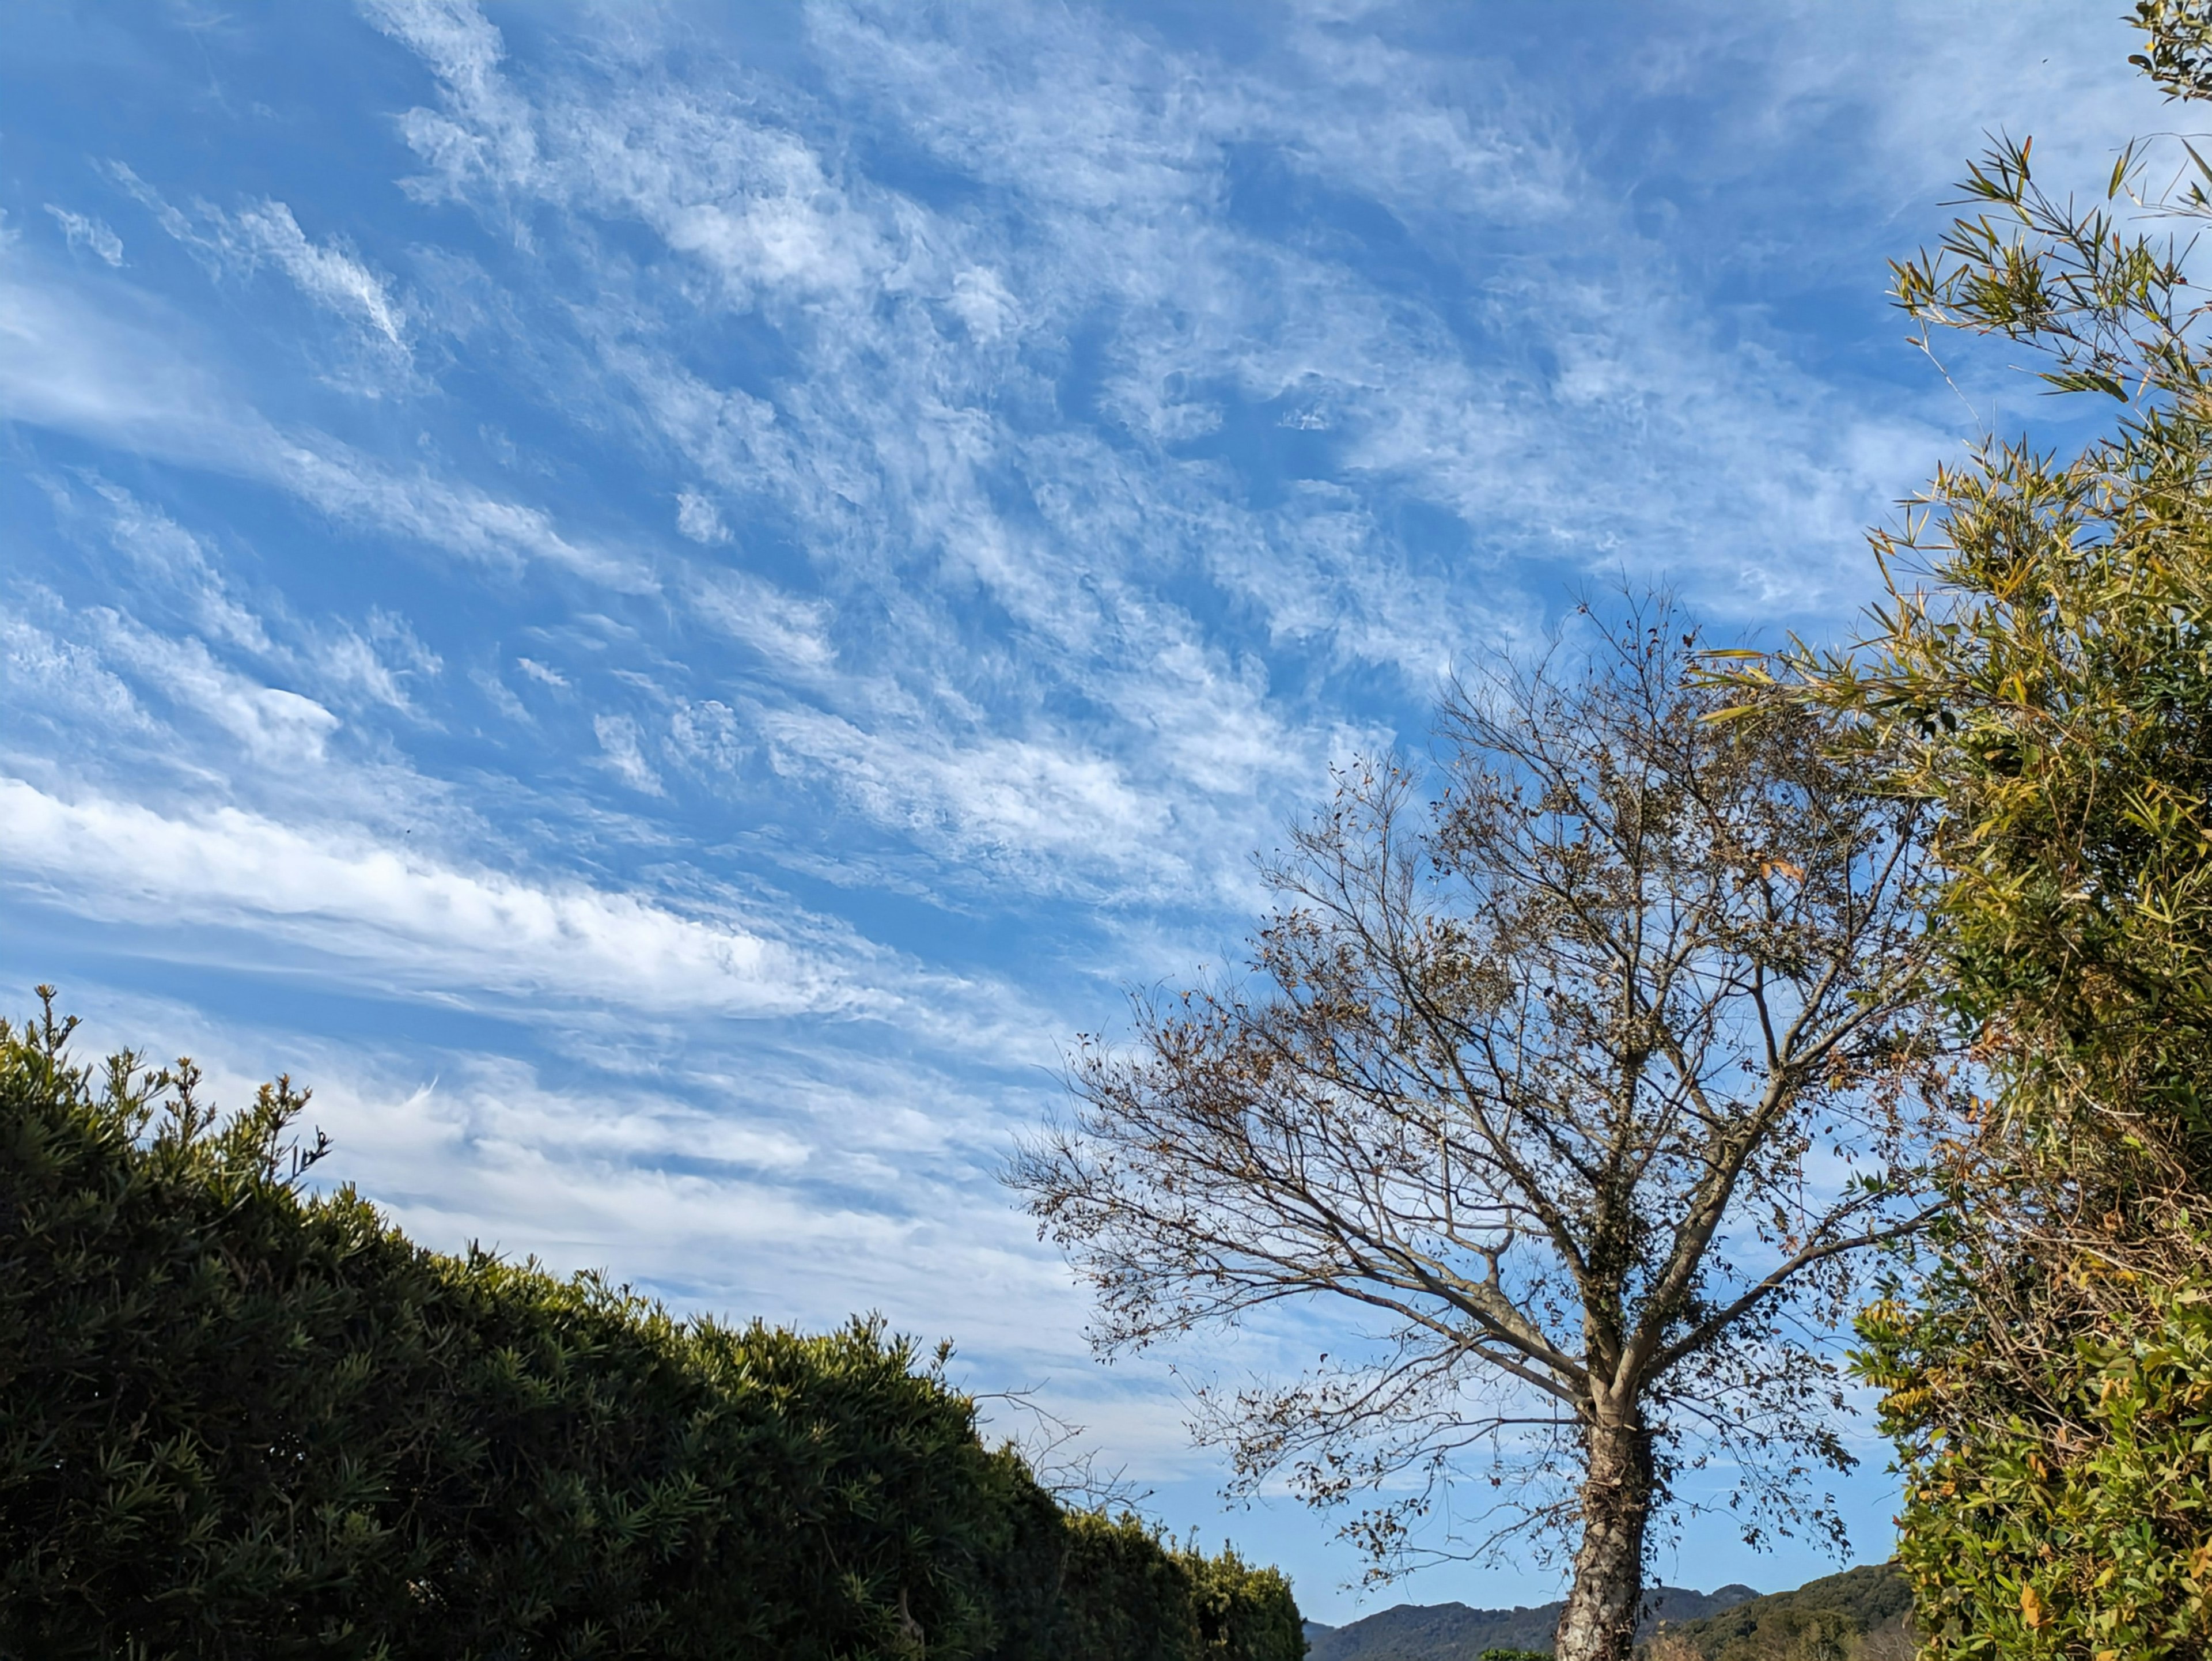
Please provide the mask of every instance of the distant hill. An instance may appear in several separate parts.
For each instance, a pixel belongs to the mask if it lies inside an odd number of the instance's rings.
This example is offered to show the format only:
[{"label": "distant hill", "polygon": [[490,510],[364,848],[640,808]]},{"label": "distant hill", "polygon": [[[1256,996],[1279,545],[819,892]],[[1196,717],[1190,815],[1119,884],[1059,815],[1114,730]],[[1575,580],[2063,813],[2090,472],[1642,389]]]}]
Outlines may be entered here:
[{"label": "distant hill", "polygon": [[[1399,1605],[1338,1628],[1306,1621],[1310,1661],[1476,1661],[1485,1649],[1511,1646],[1549,1652],[1563,1603],[1555,1601],[1540,1606],[1479,1610],[1457,1603],[1430,1606]],[[1766,1603],[1749,1586],[1732,1584],[1709,1594],[1685,1588],[1656,1587],[1646,1593],[1646,1618],[1638,1635],[1647,1636],[1662,1623],[1686,1626],[1705,1617],[1718,1616],[1750,1599]]]},{"label": "distant hill", "polygon": [[1862,1567],[1810,1582],[1793,1591],[1742,1600],[1723,1612],[1666,1622],[1662,1641],[1650,1646],[1650,1661],[1781,1661],[1784,1658],[1832,1654],[1850,1661],[1909,1661],[1917,1648],[1906,1628],[1911,1596],[1902,1577],[1892,1565]]}]

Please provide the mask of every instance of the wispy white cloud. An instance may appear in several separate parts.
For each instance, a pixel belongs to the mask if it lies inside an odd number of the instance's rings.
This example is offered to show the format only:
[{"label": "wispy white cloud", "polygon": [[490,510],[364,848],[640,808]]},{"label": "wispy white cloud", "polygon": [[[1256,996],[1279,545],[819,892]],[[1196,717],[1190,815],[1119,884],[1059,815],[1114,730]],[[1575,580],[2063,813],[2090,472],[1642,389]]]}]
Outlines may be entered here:
[{"label": "wispy white cloud", "polygon": [[158,329],[156,318],[129,319],[58,285],[29,281],[23,271],[0,270],[0,417],[77,434],[157,458],[272,484],[336,519],[394,532],[468,559],[512,565],[542,560],[623,592],[651,593],[657,581],[641,559],[565,537],[546,512],[422,467],[396,468],[322,433],[279,430]]},{"label": "wispy white cloud", "polygon": [[289,689],[261,684],[220,662],[203,642],[195,638],[175,639],[153,632],[118,612],[95,613],[107,656],[135,670],[143,681],[158,687],[167,700],[216,723],[259,765],[322,762],[328,737],[339,725],[338,718],[317,701]]},{"label": "wispy white cloud", "polygon": [[443,671],[443,660],[421,641],[404,618],[380,609],[372,611],[366,633],[340,624],[319,632],[307,653],[319,678],[330,687],[419,720],[427,716],[409,688],[433,682]]},{"label": "wispy white cloud", "polygon": [[[103,672],[120,668],[157,702],[198,710],[243,745],[253,762],[325,760],[324,739],[339,723],[334,709],[374,705],[420,721],[428,719],[409,691],[434,682],[444,666],[401,614],[376,605],[357,624],[334,618],[303,624],[283,610],[265,617],[236,591],[218,551],[161,509],[97,473],[79,469],[74,477],[47,475],[40,479],[62,526],[93,553],[102,545],[124,557],[126,576],[118,597],[129,609],[94,605],[69,625],[58,597],[42,591],[38,606],[76,637],[70,649],[94,654]],[[272,674],[292,684],[280,688],[254,677]]]},{"label": "wispy white cloud", "polygon": [[155,725],[126,683],[100,661],[97,651],[41,628],[14,606],[0,608],[0,670],[9,691],[9,704],[18,718],[18,729],[8,742],[20,765],[31,758],[25,753],[31,735],[21,730],[35,712],[64,716],[70,729],[83,727],[109,734],[137,734]]},{"label": "wispy white cloud", "polygon": [[[1278,603],[1280,574],[1261,576],[1276,531],[1224,508],[1209,469],[1117,458],[1107,443],[1063,423],[1036,434],[988,412],[1017,369],[1002,348],[1069,328],[1097,290],[1035,292],[1036,260],[975,243],[974,230],[850,177],[807,145],[711,90],[645,71],[612,89],[552,85],[526,96],[508,82],[498,39],[446,8],[380,7],[372,15],[424,52],[445,84],[444,111],[411,115],[404,131],[438,173],[438,192],[508,212],[529,198],[652,225],[672,252],[716,273],[722,306],[770,314],[811,367],[769,400],[738,387],[716,387],[659,344],[635,307],[593,349],[654,429],[722,491],[766,500],[799,520],[837,605],[785,597],[755,577],[709,571],[686,585],[694,611],[815,690],[805,707],[772,699],[762,718],[786,764],[814,771],[885,827],[944,846],[993,849],[1053,887],[1058,865],[1174,869],[1182,856],[1136,847],[1189,814],[1176,804],[1193,789],[1238,803],[1232,824],[1200,816],[1237,843],[1265,828],[1254,785],[1316,770],[1338,739],[1333,723],[1293,733],[1276,710],[1251,723],[1238,674],[1211,665],[1187,620],[1154,592],[1162,569],[1242,541],[1254,557],[1212,564],[1263,605]],[[1131,770],[997,696],[974,708],[962,592],[976,582],[1014,618],[1006,691],[1029,680],[1100,706],[1110,746],[1168,738],[1159,757]],[[1425,624],[1426,647],[1393,639],[1385,658],[1433,677],[1447,655],[1436,643],[1459,605],[1432,582],[1407,582],[1417,597],[1380,611]],[[1248,728],[1268,766],[1223,768],[1225,736]],[[705,497],[688,492],[678,526],[698,539],[716,534]],[[1340,599],[1311,605],[1304,625],[1331,634],[1348,622]],[[831,672],[846,641],[866,639],[869,668],[859,678]],[[1030,493],[1025,515],[1007,513],[1006,484]],[[960,736],[981,716],[999,730],[981,742]],[[1002,349],[985,364],[969,362],[979,344]],[[1387,545],[1372,538],[1358,553],[1389,559]]]},{"label": "wispy white cloud", "polygon": [[239,461],[340,520],[353,520],[404,534],[450,552],[492,563],[541,559],[609,587],[632,593],[653,593],[657,581],[641,560],[565,537],[545,511],[421,469],[404,472],[381,465],[347,446],[315,435],[290,436],[268,432],[254,435],[260,441],[238,456]]},{"label": "wispy white cloud", "polygon": [[155,220],[156,223],[176,241],[204,258],[215,254],[216,246],[197,231],[188,216],[171,204],[125,163],[110,159],[98,168],[112,182],[141,204]]},{"label": "wispy white cloud", "polygon": [[[390,279],[372,270],[339,239],[316,244],[300,227],[289,204],[267,198],[246,204],[234,215],[204,200],[195,201],[191,215],[172,204],[126,163],[110,160],[103,168],[107,177],[146,208],[162,228],[216,272],[249,277],[265,264],[282,272],[306,298],[350,326],[367,332],[403,362],[411,361],[405,310],[394,297]],[[110,265],[119,263],[120,242],[107,234],[117,252]],[[69,228],[73,244],[79,234]]]},{"label": "wispy white cloud", "polygon": [[[459,7],[386,5],[373,15],[422,53],[445,89],[441,110],[412,112],[404,129],[433,173],[423,192],[510,214],[531,199],[653,227],[671,252],[716,274],[725,305],[771,317],[808,368],[769,398],[707,380],[651,344],[650,314],[631,307],[599,354],[659,430],[723,490],[765,496],[798,519],[836,587],[873,589],[897,648],[875,668],[904,690],[831,687],[817,709],[775,715],[787,761],[819,753],[848,800],[887,826],[921,835],[958,822],[1036,837],[1034,870],[1123,844],[1053,843],[1054,816],[996,812],[971,771],[945,765],[973,715],[941,669],[970,650],[952,589],[922,584],[914,555],[934,549],[945,575],[977,580],[1030,636],[1000,639],[1029,684],[1055,686],[1103,709],[1107,751],[1218,726],[1219,678],[1164,673],[1188,633],[1151,597],[1176,563],[1196,567],[1262,612],[1273,639],[1397,666],[1418,696],[1458,655],[1534,630],[1524,583],[1660,564],[1723,614],[1757,620],[1820,610],[1856,584],[1859,527],[1884,511],[1902,458],[1939,451],[1948,435],[1917,417],[1839,411],[1826,386],[1765,350],[1717,337],[1680,274],[1625,215],[1611,210],[1560,109],[1495,67],[1439,66],[1340,19],[1303,18],[1255,67],[1169,50],[1089,10],[1040,20],[1004,8],[963,14],[948,33],[893,9],[821,7],[811,40],[833,81],[962,173],[1004,192],[1020,222],[943,213],[872,183],[754,84],[738,96],[669,69],[646,45],[593,81],[511,76],[496,31]],[[1271,146],[1293,176],[1379,201],[1443,262],[1495,238],[1543,251],[1468,270],[1476,327],[1288,240],[1242,231],[1220,213],[1233,149]],[[1330,435],[1335,473],[1261,515],[1232,506],[1233,472],[1173,453],[1221,427],[1224,398],[1267,407],[1276,426]],[[1016,351],[1108,323],[1103,407],[1152,447],[1134,458],[1065,423],[1030,430],[997,413],[1024,380]],[[1431,504],[1467,526],[1462,550],[1411,557],[1389,528],[1392,496]],[[1177,767],[1171,785],[1125,771],[1121,785],[1150,798],[1136,822],[1163,824],[1221,776]],[[990,709],[1010,756],[1064,743],[1033,710]],[[1334,739],[1311,729],[1288,741],[1307,774]],[[900,788],[881,789],[849,748],[856,733]],[[1221,832],[1264,835],[1266,806]],[[873,607],[840,603],[848,633]],[[1469,113],[1469,72],[1492,105]],[[1009,488],[1042,522],[1008,514]]]},{"label": "wispy white cloud", "polygon": [[692,573],[685,594],[696,616],[719,630],[753,648],[789,674],[804,680],[815,678],[832,663],[836,653],[832,641],[833,608],[823,601],[801,599],[744,570],[700,569]]},{"label": "wispy white cloud", "polygon": [[618,715],[601,715],[592,717],[592,727],[599,743],[602,764],[631,788],[650,795],[664,794],[659,778],[641,753],[640,727],[632,717]]},{"label": "wispy white cloud", "polygon": [[486,871],[465,871],[333,826],[312,832],[231,807],[186,818],[100,794],[53,794],[22,780],[0,777],[0,866],[14,881],[63,897],[84,914],[110,921],[158,917],[250,928],[410,988],[464,996],[473,988],[513,997],[542,994],[647,1009],[769,1015],[811,1009],[867,1007],[872,997],[804,952],[735,924],[680,916],[632,894],[536,884]]},{"label": "wispy white cloud", "polygon": [[1163,804],[1137,791],[1114,761],[1073,745],[984,738],[967,746],[934,745],[929,733],[874,734],[835,717],[799,709],[764,714],[761,727],[781,758],[827,777],[854,805],[880,822],[898,827],[949,858],[994,861],[994,855],[1044,856],[1079,848],[1094,861],[1173,861],[1176,857]]},{"label": "wispy white cloud", "polygon": [[71,248],[85,248],[93,252],[112,268],[123,265],[124,249],[120,237],[102,221],[49,203],[44,210],[57,221]]},{"label": "wispy white cloud", "polygon": [[698,492],[684,491],[678,496],[677,527],[681,534],[700,544],[712,544],[728,540],[729,533],[713,500]]},{"label": "wispy white cloud", "polygon": [[741,728],[735,711],[718,699],[690,701],[673,712],[670,719],[670,745],[675,756],[683,762],[711,773],[730,773],[749,755],[751,747]]},{"label": "wispy white cloud", "polygon": [[242,209],[227,225],[249,261],[266,260],[284,272],[306,295],[339,316],[370,330],[404,354],[406,350],[404,313],[389,292],[389,283],[337,243],[314,244],[305,235],[287,204],[267,200]]},{"label": "wispy white cloud", "polygon": [[[250,652],[266,654],[273,649],[264,619],[234,594],[207,545],[165,512],[101,476],[88,472],[81,476],[103,513],[106,539],[130,560],[136,573],[150,586],[179,593],[196,624],[212,637]],[[65,519],[76,515],[79,501],[57,480],[47,493]]]},{"label": "wispy white cloud", "polygon": [[[965,13],[950,40],[915,27],[894,9],[850,7],[816,14],[836,74],[890,103],[944,161],[1023,194],[1042,241],[1019,261],[1035,316],[1109,296],[1129,319],[1114,338],[1109,408],[1164,445],[1187,442],[1219,425],[1221,396],[1265,406],[1295,399],[1309,426],[1334,432],[1343,477],[1444,508],[1468,526],[1470,551],[1488,561],[1599,571],[1626,557],[1666,562],[1719,609],[1810,609],[1830,601],[1887,482],[1851,465],[1863,444],[1833,445],[1838,412],[1820,387],[1785,362],[1719,341],[1668,257],[1605,198],[1557,111],[1498,67],[1461,60],[1449,66],[1337,19],[1285,29],[1280,50],[1249,69],[1170,52],[1090,12],[1060,24],[1002,10]],[[1349,192],[1384,207],[1441,270],[1460,269],[1471,308],[1455,319],[1433,295],[1377,284],[1357,263],[1319,255],[1300,240],[1243,233],[1218,210],[1239,147],[1275,155],[1290,186]],[[1393,585],[1425,588],[1425,611],[1464,640],[1491,621],[1467,611],[1465,592],[1377,549],[1329,577],[1339,593],[1366,599]],[[1940,435],[1890,417],[1870,423],[1926,450]],[[1469,113],[1470,76],[1489,107]]]},{"label": "wispy white cloud", "polygon": [[407,113],[403,128],[411,145],[430,157],[453,188],[471,173],[507,179],[528,176],[535,161],[535,137],[527,112],[507,88],[500,70],[505,45],[498,32],[470,0],[364,0],[363,12],[381,28],[405,44],[433,68],[471,119],[467,127],[419,109]]}]

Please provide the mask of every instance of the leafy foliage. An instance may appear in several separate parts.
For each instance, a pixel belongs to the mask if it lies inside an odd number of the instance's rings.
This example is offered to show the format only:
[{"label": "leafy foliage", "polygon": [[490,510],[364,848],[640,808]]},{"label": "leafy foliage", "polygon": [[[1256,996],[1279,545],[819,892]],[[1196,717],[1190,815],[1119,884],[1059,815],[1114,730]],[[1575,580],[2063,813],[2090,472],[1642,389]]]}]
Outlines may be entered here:
[{"label": "leafy foliage", "polygon": [[2197,0],[2138,0],[2135,16],[2146,38],[2142,52],[2131,55],[2129,61],[2141,68],[2172,99],[2212,99],[2212,17]]},{"label": "leafy foliage", "polygon": [[306,1196],[283,1138],[307,1098],[281,1079],[228,1120],[203,1104],[191,1066],[150,1073],[125,1053],[99,1077],[70,1063],[52,1013],[20,1030],[0,1022],[0,1656],[709,1657],[1158,1657],[1287,1661],[1303,1651],[1290,1591],[1278,1573],[1164,1543],[1136,1523],[1063,1512],[1013,1455],[978,1440],[972,1403],[873,1323],[812,1338],[769,1328],[684,1321],[589,1275],[566,1281],[477,1253],[454,1259],[415,1247],[351,1191]]},{"label": "leafy foliage", "polygon": [[[1950,1209],[1904,1284],[1862,1320],[1864,1375],[1887,1390],[1883,1418],[1905,1457],[1908,1490],[1900,1551],[1925,1611],[1930,1654],[2153,1658],[2205,1652],[2195,1602],[2208,1530],[2191,1496],[2212,1457],[2191,1404],[2212,1397],[2212,1358],[2193,1337],[2212,1268],[2212,385],[2187,248],[2140,228],[2142,215],[2212,216],[2212,167],[2183,143],[2172,189],[2148,189],[2156,149],[2129,145],[2092,206],[2043,189],[2026,141],[1996,146],[1962,186],[1970,207],[1938,247],[1897,266],[1896,298],[1924,327],[1996,336],[2041,353],[2052,389],[2105,393],[2118,402],[2113,425],[2067,459],[1996,441],[1937,476],[1901,528],[1875,538],[1890,590],[1858,652],[1792,654],[1774,676],[1854,721],[1894,794],[1932,805],[1936,934],[1946,955],[1954,1010],[1972,1032],[1994,1094],[1947,1151]],[[2203,0],[2143,0],[2142,67],[2174,98],[2212,93],[2212,8]]]},{"label": "leafy foliage", "polygon": [[1176,1545],[1133,1517],[1079,1512],[1066,1516],[1060,1545],[1065,1585],[1079,1591],[1066,1603],[1050,1655],[1085,1658],[1160,1657],[1174,1661],[1273,1661],[1304,1654],[1303,1622],[1279,1573],[1248,1566],[1230,1549],[1211,1557],[1190,1544]]},{"label": "leafy foliage", "polygon": [[1905,1307],[1879,1306],[1862,1323],[1876,1373],[1905,1382],[1891,1396],[1887,1416],[1912,1457],[1900,1557],[1919,1590],[1918,1619],[1937,1653],[1948,1656],[2166,1658],[2212,1652],[2212,1293],[2195,1287],[2148,1289],[2141,1307],[2080,1338],[2074,1355],[2057,1360],[2038,1387],[2039,1414],[1939,1440],[1913,1393],[1942,1382],[1949,1351],[1929,1347],[1929,1322]]}]

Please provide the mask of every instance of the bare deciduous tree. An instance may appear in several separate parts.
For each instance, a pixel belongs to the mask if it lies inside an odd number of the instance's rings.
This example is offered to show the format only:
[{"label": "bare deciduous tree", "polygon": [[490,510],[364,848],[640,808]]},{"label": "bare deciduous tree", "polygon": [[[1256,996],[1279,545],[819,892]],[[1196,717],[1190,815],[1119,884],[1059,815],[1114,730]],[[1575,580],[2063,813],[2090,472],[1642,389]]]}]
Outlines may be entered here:
[{"label": "bare deciduous tree", "polygon": [[1716,721],[1723,697],[1698,682],[1695,637],[1660,599],[1571,670],[1502,671],[1445,703],[1440,800],[1399,764],[1343,774],[1333,804],[1265,869],[1279,903],[1256,937],[1252,981],[1138,1001],[1133,1047],[1084,1040],[1070,1068],[1074,1112],[1020,1150],[1011,1178],[1099,1296],[1101,1348],[1134,1348],[1286,1300],[1334,1294],[1366,1312],[1350,1357],[1325,1355],[1296,1382],[1201,1396],[1200,1428],[1230,1443],[1244,1488],[1281,1472],[1317,1505],[1373,1488],[1376,1503],[1351,1525],[1384,1573],[1407,1562],[1413,1524],[1486,1449],[1504,1505],[1454,1548],[1494,1551],[1517,1539],[1573,1541],[1572,1583],[1556,1640],[1562,1661],[1629,1657],[1655,1518],[1680,1506],[1686,1464],[1720,1470],[1748,1533],[1838,1523],[1812,1479],[1852,1463],[1833,1426],[1840,1396],[1820,1334],[1848,1311],[1864,1251],[1925,1220],[1914,1171],[1917,1107],[1942,1080],[1922,992],[1912,810],[1869,794],[1804,712],[1781,709]]}]

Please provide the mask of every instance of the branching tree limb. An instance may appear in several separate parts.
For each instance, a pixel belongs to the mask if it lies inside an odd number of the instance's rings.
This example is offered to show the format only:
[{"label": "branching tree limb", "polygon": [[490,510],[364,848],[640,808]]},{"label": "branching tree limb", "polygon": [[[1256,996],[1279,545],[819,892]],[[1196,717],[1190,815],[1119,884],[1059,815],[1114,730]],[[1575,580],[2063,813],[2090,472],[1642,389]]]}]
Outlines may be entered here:
[{"label": "branching tree limb", "polygon": [[1084,1041],[1071,1068],[1074,1112],[1023,1149],[1013,1174],[1040,1222],[1096,1288],[1102,1348],[1140,1348],[1283,1301],[1328,1294],[1367,1317],[1362,1344],[1288,1385],[1202,1396],[1203,1425],[1231,1445],[1243,1485],[1282,1474],[1317,1504],[1390,1487],[1350,1528],[1389,1573],[1412,1547],[1413,1523],[1483,1450],[1509,1502],[1472,1544],[1580,1526],[1559,1653],[1575,1661],[1629,1654],[1653,1515],[1669,1507],[1683,1463],[1718,1455],[1750,1533],[1836,1521],[1809,1486],[1814,1469],[1850,1463],[1832,1428],[1836,1380],[1814,1334],[1844,1309],[1860,1253],[1922,1223],[1916,1113],[1944,1079],[1923,998],[1914,808],[1870,794],[1800,706],[1716,722],[1723,698],[1690,677],[1697,641],[1663,600],[1648,603],[1584,661],[1458,687],[1443,711],[1444,790],[1431,802],[1404,765],[1378,763],[1343,775],[1333,802],[1265,870],[1279,904],[1256,936],[1251,980],[1138,1001],[1133,1046]]}]

